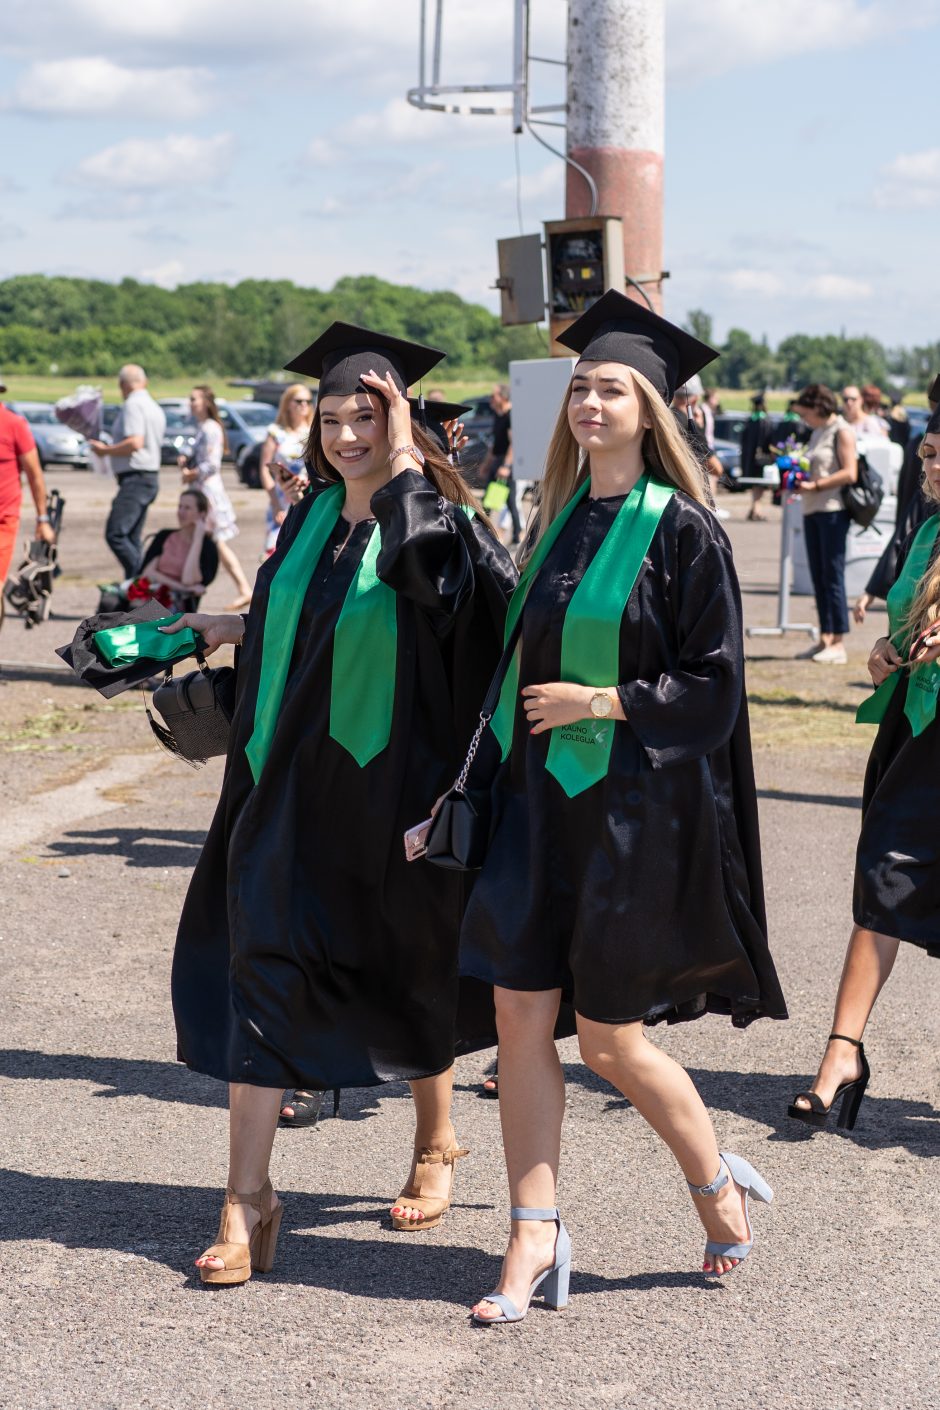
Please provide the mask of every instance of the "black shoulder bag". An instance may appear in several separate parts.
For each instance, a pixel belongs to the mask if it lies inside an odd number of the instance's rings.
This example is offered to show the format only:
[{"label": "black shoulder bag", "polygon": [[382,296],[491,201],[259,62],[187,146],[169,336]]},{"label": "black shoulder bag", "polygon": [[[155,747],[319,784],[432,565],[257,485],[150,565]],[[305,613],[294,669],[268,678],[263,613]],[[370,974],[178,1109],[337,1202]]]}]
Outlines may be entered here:
[{"label": "black shoulder bag", "polygon": [[[863,531],[872,525],[884,499],[884,485],[881,475],[870,466],[864,454],[857,451],[857,465],[858,473],[856,482],[842,486],[840,492],[841,503],[852,519]],[[839,468],[838,443],[839,427],[837,427],[833,445],[834,459]]]}]

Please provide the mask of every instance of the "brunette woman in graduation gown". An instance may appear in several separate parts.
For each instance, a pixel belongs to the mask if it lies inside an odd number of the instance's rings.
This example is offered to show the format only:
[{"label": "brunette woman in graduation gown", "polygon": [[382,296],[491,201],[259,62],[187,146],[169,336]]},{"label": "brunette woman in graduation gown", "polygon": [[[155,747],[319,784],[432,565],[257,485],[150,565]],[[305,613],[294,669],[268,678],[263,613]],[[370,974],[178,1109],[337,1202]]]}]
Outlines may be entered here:
[{"label": "brunette woman in graduation gown", "polygon": [[862,825],[857,852],[853,904],[854,921],[836,1000],[832,1027],[818,1072],[809,1089],[796,1095],[787,1112],[793,1119],[823,1127],[835,1106],[838,1127],[853,1129],[870,1074],[861,1038],[878,996],[891,973],[902,941],[940,958],[940,725],[936,717],[940,678],[940,410],[935,410],[920,448],[924,496],[930,508],[926,520],[908,536],[899,553],[895,581],[887,595],[890,635],[877,640],[867,665],[876,691],[859,709],[858,721],[879,724],[864,780]]},{"label": "brunette woman in graduation gown", "polygon": [[[230,1176],[218,1243],[197,1260],[203,1282],[231,1284],[270,1267],[281,1209],[267,1175],[283,1089],[373,1085],[407,1078],[414,1094],[417,1126],[412,1174],[392,1214],[396,1228],[431,1227],[449,1203],[454,1162],[461,1154],[449,1117],[458,994],[456,955],[464,892],[461,876],[406,863],[403,835],[453,779],[499,653],[514,566],[482,518],[468,514],[472,498],[435,443],[411,422],[406,389],[442,355],[365,330],[335,324],[290,369],[321,378],[308,458],[326,486],[290,510],[273,557],[260,568],[248,619],[187,617],[211,644],[240,642],[236,705],[222,796],[184,906],[173,965],[173,997],[181,1061],[230,1083]],[[493,998],[477,985],[481,1016],[477,1027],[471,985],[461,983],[466,1022],[489,1043],[485,1013]],[[311,530],[331,494],[338,506],[321,519],[319,553]],[[370,627],[366,599],[392,613]]]},{"label": "brunette woman in graduation gown", "polygon": [[[686,1071],[646,1039],[642,1025],[723,1013],[739,1026],[787,1013],[767,946],[755,793],[744,690],[740,599],[728,539],[706,502],[701,475],[667,406],[677,386],[716,354],[612,290],[561,337],[581,355],[549,449],[536,529],[527,542],[522,578],[508,615],[510,630],[523,601],[517,678],[508,677],[493,724],[505,705],[501,762],[495,776],[490,850],[467,909],[461,939],[461,970],[496,986],[501,1111],[512,1207],[512,1230],[498,1290],[473,1309],[477,1321],[519,1321],[539,1280],[549,1305],[564,1305],[571,1246],[555,1206],[565,1087],[552,1033],[561,996],[574,1000],[582,1060],[624,1094],[669,1145],[689,1184],[708,1237],[704,1271],[720,1276],[751,1251],[747,1193],[768,1200],[771,1191],[744,1159],[719,1151],[708,1113]],[[489,763],[479,754],[475,785],[499,751],[488,731]],[[578,611],[582,582],[591,601]],[[589,648],[578,662],[581,633]],[[622,564],[636,563],[625,581]]]}]

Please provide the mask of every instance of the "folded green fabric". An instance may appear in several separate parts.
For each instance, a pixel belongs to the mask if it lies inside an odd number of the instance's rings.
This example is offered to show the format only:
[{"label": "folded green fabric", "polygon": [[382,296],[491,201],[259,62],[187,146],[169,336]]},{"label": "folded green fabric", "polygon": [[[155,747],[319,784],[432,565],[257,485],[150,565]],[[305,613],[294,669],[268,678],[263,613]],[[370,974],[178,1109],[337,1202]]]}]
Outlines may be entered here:
[{"label": "folded green fabric", "polygon": [[110,667],[123,667],[142,659],[151,660],[155,663],[164,664],[194,655],[199,645],[196,633],[188,627],[175,634],[165,634],[157,629],[178,621],[183,614],[177,613],[154,620],[123,625],[93,633],[93,643],[102,660]]}]

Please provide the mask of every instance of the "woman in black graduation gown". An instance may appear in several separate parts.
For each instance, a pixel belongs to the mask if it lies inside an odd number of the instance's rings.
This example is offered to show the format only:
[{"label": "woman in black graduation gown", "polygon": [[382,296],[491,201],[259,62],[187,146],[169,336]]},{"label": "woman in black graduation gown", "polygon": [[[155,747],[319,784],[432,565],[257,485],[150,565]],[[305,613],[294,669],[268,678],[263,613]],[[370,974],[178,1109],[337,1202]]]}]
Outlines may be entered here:
[{"label": "woman in black graduation gown", "polygon": [[858,721],[879,724],[864,781],[862,826],[857,851],[853,904],[853,925],[836,1000],[832,1028],[818,1072],[808,1091],[798,1094],[788,1109],[789,1116],[814,1126],[824,1126],[832,1108],[839,1104],[837,1125],[852,1130],[870,1074],[861,1038],[879,993],[891,973],[902,940],[940,958],[940,835],[936,824],[940,797],[940,728],[936,716],[940,674],[940,412],[933,413],[920,449],[924,495],[932,512],[901,547],[893,586],[887,594],[890,635],[876,641],[867,666],[877,690],[858,710]]},{"label": "woman in black graduation gown", "polygon": [[[281,1211],[267,1176],[282,1091],[412,1081],[417,1121],[414,1168],[393,1216],[397,1228],[430,1227],[447,1206],[458,1147],[449,1116],[458,986],[455,957],[464,897],[461,876],[406,864],[403,833],[453,778],[498,655],[514,567],[437,445],[411,423],[406,391],[442,354],[337,323],[290,367],[321,379],[308,456],[324,484],[290,512],[273,557],[260,569],[246,627],[242,618],[185,618],[213,643],[240,641],[237,702],[222,797],[184,906],[173,967],[173,997],[181,1061],[230,1085],[231,1163],[219,1242],[197,1261],[204,1282],[233,1283],[269,1267]],[[475,985],[484,1010],[493,999]]]},{"label": "woman in black graduation gown", "polygon": [[509,630],[521,612],[521,645],[494,716],[489,750],[503,753],[492,790],[494,815],[489,852],[466,912],[461,941],[461,971],[496,986],[501,1108],[512,1204],[512,1232],[498,1292],[475,1307],[477,1320],[518,1320],[535,1279],[545,1276],[550,1304],[564,1302],[570,1247],[554,1206],[565,1089],[551,1032],[562,996],[573,999],[583,1060],[622,1091],[669,1144],[690,1184],[708,1234],[705,1271],[724,1273],[750,1252],[746,1191],[766,1199],[771,1193],[745,1160],[719,1152],[709,1116],[687,1073],[644,1038],[642,1023],[675,1022],[717,1011],[741,1027],[759,1016],[787,1016],[766,941],[755,793],[744,691],[740,601],[728,540],[707,506],[700,473],[667,407],[676,386],[715,355],[671,325],[611,290],[561,337],[582,354],[549,450],[536,531],[509,615]]}]

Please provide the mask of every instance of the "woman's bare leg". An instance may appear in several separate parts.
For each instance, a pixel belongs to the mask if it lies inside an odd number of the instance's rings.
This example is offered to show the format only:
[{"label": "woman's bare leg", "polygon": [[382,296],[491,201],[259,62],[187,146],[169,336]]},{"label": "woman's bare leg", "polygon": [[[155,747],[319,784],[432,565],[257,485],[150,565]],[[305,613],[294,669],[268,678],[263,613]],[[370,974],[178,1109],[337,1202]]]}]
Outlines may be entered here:
[{"label": "woman's bare leg", "polygon": [[[234,1083],[230,1085],[229,1131],[230,1146],[228,1186],[238,1193],[250,1193],[260,1189],[268,1177],[271,1154],[283,1088],[266,1088]],[[260,1217],[258,1210],[246,1205],[235,1205],[230,1208],[228,1224],[229,1236],[232,1242],[249,1242],[251,1232]],[[200,1257],[195,1264],[217,1269],[225,1266],[221,1259]]]},{"label": "woman's bare leg", "polygon": [[[860,1040],[875,1003],[894,966],[901,941],[855,925],[850,938],[836,1000],[831,1032]],[[831,1104],[835,1091],[841,1083],[852,1080],[861,1074],[861,1062],[857,1049],[849,1043],[833,1042],[827,1044],[821,1064],[810,1090],[817,1093],[827,1106]],[[795,1104],[808,1109],[809,1104],[801,1099]]]},{"label": "woman's bare leg", "polygon": [[[688,1073],[674,1060],[647,1040],[641,1022],[618,1025],[596,1023],[578,1015],[578,1032],[582,1058],[589,1067],[623,1093],[672,1151],[687,1181],[702,1186],[714,1180],[720,1169],[720,1155],[711,1119]],[[730,1243],[747,1241],[747,1229],[743,1197],[731,1179],[715,1196],[692,1196],[708,1237]],[[724,1272],[733,1265],[734,1260],[705,1255],[704,1271]]]},{"label": "woman's bare leg", "polygon": [[233,581],[239,598],[246,597],[250,599],[251,589],[241,564],[233,550],[226,541],[215,541],[220,563]]},{"label": "woman's bare leg", "polygon": [[[414,1100],[416,1121],[415,1150],[426,1148],[434,1151],[443,1151],[449,1148],[454,1138],[454,1130],[450,1120],[454,1071],[452,1066],[443,1073],[411,1082],[410,1086]],[[440,1198],[448,1198],[453,1178],[453,1167],[449,1165],[429,1165],[422,1186],[422,1195]],[[400,1199],[390,1211],[394,1216],[412,1219],[418,1223],[420,1211]],[[413,1160],[409,1183],[414,1179],[415,1165]]]},{"label": "woman's bare leg", "polygon": [[[552,1209],[556,1203],[556,1189],[565,1096],[563,1075],[553,1036],[561,995],[560,990],[532,992],[495,989],[499,1050],[499,1103],[511,1205]],[[555,1221],[512,1221],[510,1238],[497,1290],[508,1295],[519,1308],[523,1306],[533,1279],[553,1262],[556,1233]],[[483,1317],[502,1315],[499,1306],[483,1300],[473,1310]]]}]

